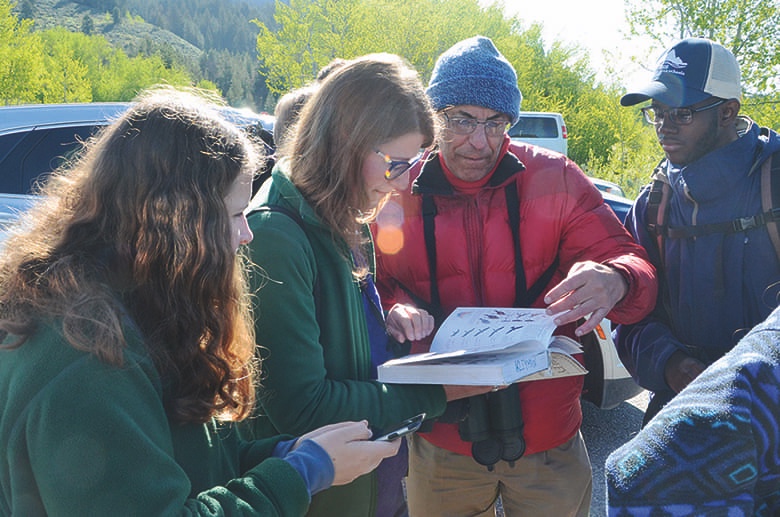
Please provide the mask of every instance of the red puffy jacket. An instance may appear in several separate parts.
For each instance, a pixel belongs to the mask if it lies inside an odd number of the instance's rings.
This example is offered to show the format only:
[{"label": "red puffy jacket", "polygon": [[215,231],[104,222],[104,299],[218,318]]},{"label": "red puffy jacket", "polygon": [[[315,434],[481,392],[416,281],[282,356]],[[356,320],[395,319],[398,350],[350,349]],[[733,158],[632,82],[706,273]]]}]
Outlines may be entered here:
[{"label": "red puffy jacket", "polygon": [[[392,199],[381,211],[374,227],[377,252],[377,283],[384,307],[388,309],[396,302],[423,305],[430,303],[431,286],[422,215],[422,196],[431,195],[435,204],[436,274],[442,315],[446,315],[459,306],[512,307],[515,299],[515,250],[508,218],[506,185],[515,185],[518,193],[520,218],[520,246],[527,287],[531,287],[558,258],[558,265],[551,279],[530,306],[543,307],[543,295],[564,278],[573,264],[587,260],[608,264],[621,272],[629,283],[629,293],[607,316],[616,323],[638,322],[654,308],[657,288],[654,268],[648,261],[644,249],[637,245],[588,179],[571,160],[538,147],[510,145],[484,187],[475,194],[458,193],[447,179],[439,157],[435,156],[411,171],[414,181],[412,189]],[[581,425],[582,415],[579,399],[583,381],[582,376],[517,383],[520,393],[527,455],[557,447],[573,437]],[[421,434],[434,445],[465,455],[471,455],[471,443],[461,441],[456,425],[436,422],[431,432]],[[426,351],[430,342],[414,342],[413,352]],[[558,330],[573,337],[573,324]]]}]

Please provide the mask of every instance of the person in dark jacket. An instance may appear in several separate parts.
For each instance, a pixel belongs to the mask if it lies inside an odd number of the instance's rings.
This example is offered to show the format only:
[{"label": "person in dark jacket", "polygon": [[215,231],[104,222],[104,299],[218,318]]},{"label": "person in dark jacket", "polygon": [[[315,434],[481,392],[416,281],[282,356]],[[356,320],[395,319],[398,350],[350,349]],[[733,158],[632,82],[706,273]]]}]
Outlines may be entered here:
[{"label": "person in dark jacket", "polygon": [[609,455],[605,466],[608,514],[615,517],[660,515],[677,516],[685,515],[780,516],[780,380],[780,309],[775,309],[766,321],[756,326],[731,350],[706,369],[689,384],[669,403],[631,440]]},{"label": "person in dark jacket", "polygon": [[621,359],[638,384],[654,393],[645,416],[645,423],[665,404],[710,364],[732,348],[743,335],[769,315],[780,292],[780,265],[770,235],[778,223],[752,224],[753,217],[762,214],[762,169],[779,160],[780,140],[776,133],[739,114],[741,90],[739,66],[733,54],[721,45],[703,38],[686,38],[666,51],[648,85],[622,97],[621,102],[625,107],[649,100],[651,104],[642,109],[648,121],[653,124],[665,157],[654,176],[668,185],[669,201],[658,205],[665,211],[666,227],[658,234],[648,226],[659,219],[652,216],[650,187],[643,188],[625,223],[638,242],[645,247],[662,280],[656,310],[639,324],[618,326],[615,340]]},{"label": "person in dark jacket", "polygon": [[[572,337],[592,331],[605,316],[620,322],[637,322],[653,309],[656,291],[655,270],[578,165],[562,155],[529,144],[512,145],[506,131],[518,119],[521,97],[515,70],[489,38],[479,36],[459,42],[438,58],[427,91],[444,129],[438,137],[438,150],[412,169],[414,184],[388,203],[379,214],[375,230],[378,253],[378,285],[385,308],[397,303],[412,304],[432,312],[439,322],[457,307],[548,307],[562,332]],[[407,485],[411,515],[489,515],[500,494],[507,515],[587,516],[590,507],[592,474],[587,452],[580,433],[582,376],[519,383],[469,402],[467,417],[455,406],[427,432],[410,439],[410,471]],[[523,416],[511,429],[511,440],[469,440],[457,422],[474,420],[485,399],[490,407],[505,408],[498,418]],[[427,351],[429,340],[416,339],[412,351]]]},{"label": "person in dark jacket", "polygon": [[301,439],[281,435],[258,441],[240,441],[232,421],[248,417],[254,405],[257,374],[244,259],[236,251],[253,238],[244,213],[260,158],[246,134],[223,118],[216,105],[201,95],[165,88],[148,91],[88,145],[86,153],[70,168],[59,171],[49,179],[37,204],[10,231],[0,256],[0,484],[0,515],[37,516],[146,515],[302,516],[309,507],[311,496],[333,485],[347,484],[397,452],[399,444],[372,442],[367,421],[338,423],[304,435]]}]

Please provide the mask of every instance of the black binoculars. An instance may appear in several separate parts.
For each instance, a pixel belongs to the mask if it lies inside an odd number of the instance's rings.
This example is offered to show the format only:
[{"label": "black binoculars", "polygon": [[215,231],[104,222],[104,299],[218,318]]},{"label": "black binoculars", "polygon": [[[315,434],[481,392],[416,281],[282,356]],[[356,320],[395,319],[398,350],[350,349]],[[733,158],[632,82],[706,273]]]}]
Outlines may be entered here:
[{"label": "black binoculars", "polygon": [[489,471],[493,471],[493,466],[500,460],[506,461],[513,467],[516,460],[523,456],[526,447],[523,435],[524,424],[520,406],[518,386],[511,385],[505,389],[468,398],[466,416],[459,422],[459,434],[462,440],[472,442],[472,457],[479,463],[486,466]]}]

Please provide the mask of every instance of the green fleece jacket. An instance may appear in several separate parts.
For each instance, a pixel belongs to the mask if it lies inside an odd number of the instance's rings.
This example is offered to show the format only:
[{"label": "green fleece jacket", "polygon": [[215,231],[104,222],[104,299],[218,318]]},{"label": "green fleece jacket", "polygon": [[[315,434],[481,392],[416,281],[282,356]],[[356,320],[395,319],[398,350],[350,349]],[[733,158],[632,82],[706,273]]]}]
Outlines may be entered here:
[{"label": "green fleece jacket", "polygon": [[91,355],[74,349],[64,341],[58,326],[44,326],[18,349],[0,351],[0,515],[31,516],[47,515],[87,517],[202,515],[234,516],[238,515],[299,516],[307,512],[309,497],[304,480],[290,464],[279,458],[268,458],[280,437],[258,442],[242,442],[233,428],[215,423],[182,425],[169,422],[163,407],[160,379],[149,358],[137,343],[126,350],[123,367],[109,366]]},{"label": "green fleece jacket", "polygon": [[[353,276],[344,242],[336,242],[328,228],[323,225],[284,171],[288,163],[282,160],[272,173],[272,180],[266,183],[252,204],[282,206],[299,214],[304,227],[287,215],[277,211],[256,211],[249,216],[249,225],[255,237],[250,246],[252,260],[258,267],[252,281],[255,290],[256,332],[264,372],[260,397],[262,404],[252,430],[257,438],[278,433],[301,434],[326,424],[348,420],[368,420],[370,424],[382,428],[422,412],[431,417],[439,416],[445,410],[446,400],[443,387],[435,385],[389,385],[370,380],[370,347],[361,291]],[[309,515],[367,517],[373,515],[376,490],[374,475],[365,475],[348,485],[331,488],[314,496]],[[373,268],[373,249],[369,246],[369,260]]]}]

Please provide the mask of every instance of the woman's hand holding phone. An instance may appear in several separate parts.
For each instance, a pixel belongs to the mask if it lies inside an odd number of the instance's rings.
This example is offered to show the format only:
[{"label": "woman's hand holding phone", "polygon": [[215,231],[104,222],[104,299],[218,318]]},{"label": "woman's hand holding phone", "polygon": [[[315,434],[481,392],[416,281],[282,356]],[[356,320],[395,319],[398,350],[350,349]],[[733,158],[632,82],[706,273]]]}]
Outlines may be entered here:
[{"label": "woman's hand holding phone", "polygon": [[366,420],[359,422],[343,422],[324,426],[301,436],[298,442],[309,439],[321,446],[329,455],[333,463],[335,475],[333,485],[341,485],[349,483],[358,477],[374,470],[384,458],[393,456],[397,453],[400,446],[400,441],[370,441],[371,433]]},{"label": "woman's hand holding phone", "polygon": [[421,413],[394,426],[390,427],[388,431],[384,432],[378,430],[374,432],[371,438],[372,441],[394,441],[402,437],[417,431],[420,427],[425,417],[425,413]]}]

